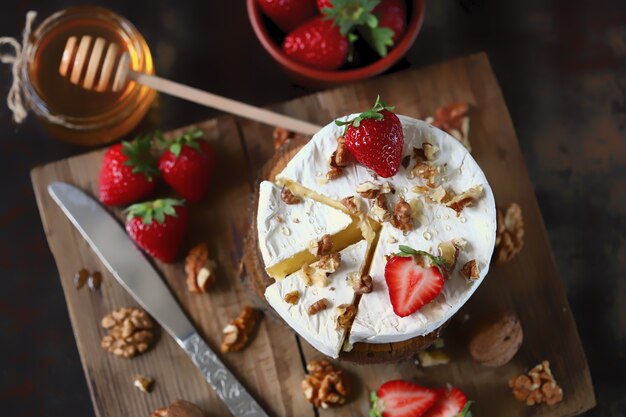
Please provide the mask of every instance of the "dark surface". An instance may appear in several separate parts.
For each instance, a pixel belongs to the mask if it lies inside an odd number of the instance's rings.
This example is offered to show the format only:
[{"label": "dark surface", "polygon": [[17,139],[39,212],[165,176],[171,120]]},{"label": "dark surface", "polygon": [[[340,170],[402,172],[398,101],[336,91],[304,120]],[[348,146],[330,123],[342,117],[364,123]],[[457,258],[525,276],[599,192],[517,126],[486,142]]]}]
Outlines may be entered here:
[{"label": "dark surface", "polygon": [[[514,122],[587,355],[599,405],[585,416],[626,416],[626,306],[626,186],[626,6],[622,0],[549,2],[449,1],[429,1],[422,31],[402,67],[424,65],[482,50],[487,52],[500,82]],[[0,271],[3,275],[0,296],[0,416],[89,416],[93,413],[53,260],[45,241],[30,184],[29,169],[39,164],[81,153],[86,149],[63,144],[48,136],[31,116],[22,126],[15,126],[5,105],[0,106],[0,170],[4,197],[0,200]],[[151,44],[158,74],[253,104],[265,105],[307,94],[307,90],[294,86],[284,77],[253,35],[242,1],[173,2],[163,0],[146,3],[123,1],[100,2],[132,20]],[[160,106],[144,123],[166,130],[211,117],[217,112],[161,95]],[[71,4],[63,0],[4,2],[0,20],[2,35],[19,35],[27,9],[37,9],[42,17]],[[5,96],[10,83],[8,66],[0,66],[0,95]]]}]

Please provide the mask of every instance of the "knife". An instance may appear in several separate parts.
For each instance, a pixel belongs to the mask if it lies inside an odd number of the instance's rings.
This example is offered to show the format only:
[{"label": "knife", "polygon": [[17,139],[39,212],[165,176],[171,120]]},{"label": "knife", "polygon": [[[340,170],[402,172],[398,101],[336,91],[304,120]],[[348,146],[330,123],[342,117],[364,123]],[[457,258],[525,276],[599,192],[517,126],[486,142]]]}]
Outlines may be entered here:
[{"label": "knife", "polygon": [[258,417],[269,417],[259,405],[200,336],[189,319],[185,315],[167,286],[137,246],[133,243],[117,220],[110,215],[99,203],[75,186],[60,182],[55,182],[48,185],[48,192],[106,267],[118,281],[149,314],[171,335],[197,366],[213,389],[235,417],[253,416]]}]

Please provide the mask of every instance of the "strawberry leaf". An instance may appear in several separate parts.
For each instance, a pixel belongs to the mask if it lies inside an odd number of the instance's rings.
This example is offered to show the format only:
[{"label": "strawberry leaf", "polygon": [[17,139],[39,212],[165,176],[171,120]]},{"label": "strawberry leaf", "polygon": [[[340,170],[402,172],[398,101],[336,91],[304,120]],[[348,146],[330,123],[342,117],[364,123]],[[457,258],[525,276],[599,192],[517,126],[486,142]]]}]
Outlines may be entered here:
[{"label": "strawberry leaf", "polygon": [[195,150],[200,153],[202,153],[202,150],[198,140],[204,136],[204,132],[200,129],[196,127],[192,127],[178,137],[169,142],[168,141],[169,150],[175,157],[179,156],[184,146],[187,146]]},{"label": "strawberry leaf", "polygon": [[469,409],[473,402],[472,400],[468,400],[462,410],[458,416],[459,417],[472,417],[472,413],[471,412]]},{"label": "strawberry leaf", "polygon": [[406,257],[418,256],[422,256],[428,258],[434,266],[436,266],[445,277],[445,262],[443,258],[438,256],[433,255],[428,252],[420,250],[416,250],[408,246],[404,245],[399,245],[399,251],[401,252],[395,254],[395,256]]},{"label": "strawberry leaf", "polygon": [[370,400],[371,406],[369,412],[369,417],[383,417],[382,410],[382,406],[380,402],[376,392],[371,392],[370,396]]},{"label": "strawberry leaf", "polygon": [[323,8],[324,19],[333,20],[334,24],[339,27],[340,33],[345,36],[356,28],[360,26],[373,24],[377,27],[378,20],[372,12],[375,7],[380,3],[380,0],[331,0],[332,8]]},{"label": "strawberry leaf", "polygon": [[131,141],[121,141],[121,152],[127,159],[123,164],[132,168],[132,173],[143,173],[149,181],[152,181],[154,177],[159,175],[156,161],[151,152],[153,138],[156,136],[156,132],[136,137],[136,138]]},{"label": "strawberry leaf", "polygon": [[356,128],[360,126],[361,121],[365,119],[382,120],[384,119],[384,115],[381,113],[383,110],[392,111],[395,109],[395,106],[389,106],[382,101],[378,95],[376,101],[372,108],[362,113],[358,116],[352,119],[345,121],[335,120],[335,124],[338,126],[345,126],[344,132],[344,136],[349,126],[352,126]]},{"label": "strawberry leaf", "polygon": [[143,223],[147,225],[151,224],[155,219],[160,224],[164,223],[166,216],[178,217],[175,208],[175,206],[184,206],[184,201],[177,199],[158,199],[154,201],[134,204],[130,206],[125,210],[127,214],[127,222],[135,218],[140,217]]},{"label": "strawberry leaf", "polygon": [[359,27],[359,32],[367,43],[382,57],[387,55],[389,47],[393,46],[394,42],[393,41],[394,32],[391,28],[366,25],[368,26]]}]

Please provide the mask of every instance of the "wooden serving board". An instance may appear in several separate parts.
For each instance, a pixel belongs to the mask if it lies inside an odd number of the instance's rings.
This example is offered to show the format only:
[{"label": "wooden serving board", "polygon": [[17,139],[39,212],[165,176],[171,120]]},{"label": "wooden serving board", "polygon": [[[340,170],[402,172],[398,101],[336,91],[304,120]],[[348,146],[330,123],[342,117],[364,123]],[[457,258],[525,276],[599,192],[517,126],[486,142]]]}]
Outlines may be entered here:
[{"label": "wooden serving board", "polygon": [[[391,364],[368,365],[338,364],[350,375],[352,394],[348,403],[337,409],[315,410],[305,402],[300,389],[306,362],[322,356],[278,321],[266,316],[250,346],[242,353],[222,355],[223,359],[272,416],[366,416],[369,392],[388,380],[402,377],[426,385],[455,384],[475,400],[474,416],[573,416],[593,407],[595,402],[588,366],[552,255],[546,232],[504,100],[485,54],[478,54],[421,69],[412,70],[320,93],[274,106],[276,110],[323,125],[339,115],[357,112],[370,106],[377,94],[396,106],[398,113],[424,119],[438,107],[455,100],[464,100],[472,105],[470,139],[475,157],[485,172],[499,203],[518,202],[524,210],[526,248],[510,263],[494,267],[480,288],[456,317],[469,320],[454,319],[445,331],[446,351],[452,358],[451,364],[430,368],[418,368],[412,360]],[[175,342],[164,333],[152,351],[129,361],[104,352],[99,345],[103,332],[99,325],[101,317],[114,308],[137,305],[116,282],[45,191],[51,181],[67,181],[96,196],[98,168],[103,151],[96,151],[33,169],[32,180],[49,245],[56,261],[86,378],[98,417],[148,416],[152,410],[180,397],[197,403],[211,416],[227,416],[228,412]],[[251,300],[240,267],[243,239],[250,226],[248,208],[261,166],[273,155],[272,127],[226,116],[199,124],[220,155],[214,186],[204,204],[192,206],[190,231],[184,250],[204,239],[219,265],[217,286],[208,294],[198,295],[187,293],[182,263],[155,265],[211,347],[219,347],[222,328]],[[473,362],[467,351],[467,331],[480,318],[502,310],[513,310],[519,315],[526,335],[521,349],[512,362],[501,368],[487,368]],[[564,401],[555,406],[527,407],[513,399],[506,381],[544,359],[550,360],[554,373],[565,393]],[[100,291],[76,290],[72,285],[73,274],[83,267],[104,272],[104,283]],[[146,395],[131,386],[135,373],[155,377],[155,391]]]}]

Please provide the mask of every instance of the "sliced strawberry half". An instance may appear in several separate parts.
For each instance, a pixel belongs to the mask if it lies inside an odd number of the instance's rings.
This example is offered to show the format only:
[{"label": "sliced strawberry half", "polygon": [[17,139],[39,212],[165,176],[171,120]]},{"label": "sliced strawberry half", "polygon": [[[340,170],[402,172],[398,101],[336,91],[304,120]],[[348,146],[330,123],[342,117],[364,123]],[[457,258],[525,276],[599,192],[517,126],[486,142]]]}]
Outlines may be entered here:
[{"label": "sliced strawberry half", "polygon": [[371,395],[372,406],[369,413],[370,417],[421,417],[437,401],[437,394],[434,390],[401,380],[393,380],[385,383],[379,388],[377,392]]},{"label": "sliced strawberry half", "polygon": [[440,294],[444,285],[444,265],[442,260],[424,251],[418,251],[406,246],[400,245],[400,252],[389,259],[385,267],[385,278],[389,291],[390,298],[394,313],[400,317],[409,316],[430,302]]},{"label": "sliced strawberry half", "polygon": [[465,394],[457,388],[449,386],[445,388],[438,388],[433,390],[437,392],[437,398],[435,403],[424,415],[424,417],[471,417],[471,412],[468,410],[472,402],[467,400],[467,398]]}]

